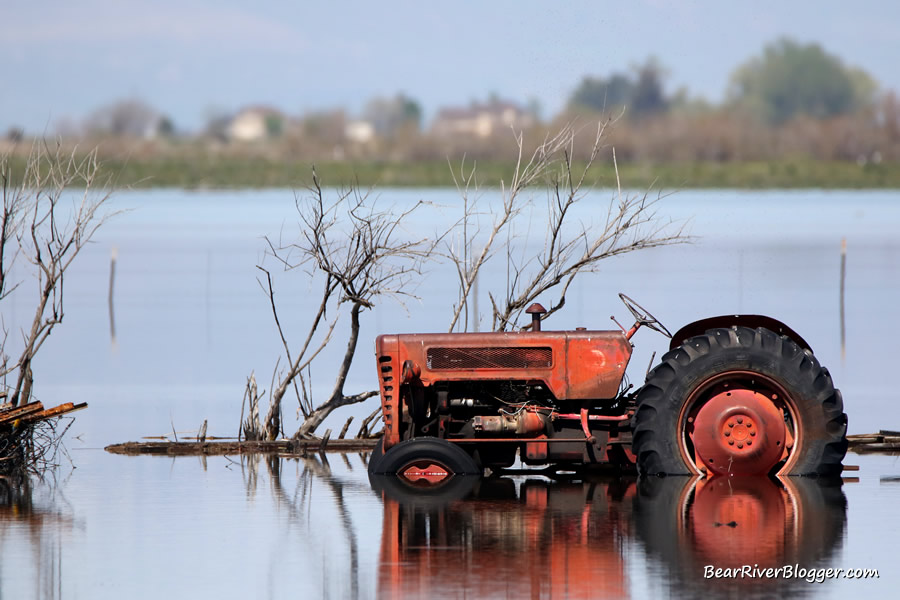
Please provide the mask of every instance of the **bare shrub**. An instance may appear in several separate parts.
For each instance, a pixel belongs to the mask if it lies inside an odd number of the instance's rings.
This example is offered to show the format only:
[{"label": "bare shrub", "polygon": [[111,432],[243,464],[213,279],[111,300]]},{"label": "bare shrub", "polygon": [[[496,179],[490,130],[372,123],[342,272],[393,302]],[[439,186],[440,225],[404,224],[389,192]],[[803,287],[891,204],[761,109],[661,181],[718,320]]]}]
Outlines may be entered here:
[{"label": "bare shrub", "polygon": [[[508,181],[500,181],[501,204],[494,211],[490,228],[485,235],[477,224],[479,213],[479,189],[475,166],[467,168],[464,163],[455,178],[463,203],[460,243],[446,245],[446,254],[455,267],[459,282],[459,296],[451,315],[449,331],[468,328],[471,297],[479,275],[489,260],[500,250],[505,250],[507,276],[504,290],[490,290],[492,330],[502,331],[514,328],[522,312],[542,295],[553,289],[558,290],[558,298],[544,318],[564,307],[568,289],[579,274],[595,272],[602,260],[633,251],[687,241],[682,225],[660,217],[657,208],[662,195],[623,193],[617,174],[616,191],[599,220],[591,223],[573,222],[573,210],[592,190],[592,183],[587,180],[588,173],[605,144],[606,129],[611,122],[608,118],[598,124],[587,156],[576,163],[575,154],[577,130],[569,124],[553,136],[549,136],[528,155],[525,151],[522,136],[517,135],[518,159]],[[516,226],[530,206],[532,192],[539,189],[546,195],[546,210],[541,215],[547,222],[543,247],[533,256],[525,251],[522,238],[516,236]]]},{"label": "bare shrub", "polygon": [[[106,182],[99,181],[99,167],[96,151],[83,156],[41,143],[35,143],[21,173],[15,172],[8,155],[0,158],[0,194],[2,198],[2,227],[0,231],[0,307],[11,301],[11,295],[32,294],[33,316],[30,323],[11,338],[7,323],[3,321],[0,352],[0,408],[8,412],[20,406],[24,409],[32,401],[34,382],[34,359],[56,326],[63,322],[65,311],[64,296],[66,274],[75,259],[109,215],[102,210],[110,195]],[[45,421],[24,420],[3,420],[0,426],[0,459],[3,469],[42,468],[54,463],[60,440],[66,428],[58,427],[53,419]]]},{"label": "bare shrub", "polygon": [[[313,170],[313,183],[306,197],[298,197],[295,204],[300,228],[298,241],[288,244],[276,243],[267,238],[268,254],[285,272],[299,270],[320,284],[319,303],[298,348],[292,350],[278,314],[273,278],[269,269],[258,266],[263,275],[259,282],[266,294],[283,345],[287,368],[279,372],[277,363],[269,396],[269,410],[262,424],[245,422],[242,428],[245,435],[272,440],[277,438],[281,427],[281,407],[284,396],[293,387],[303,420],[294,437],[309,437],[327,416],[337,408],[364,401],[378,393],[372,390],[346,394],[344,387],[357,348],[361,314],[381,299],[412,297],[415,280],[420,278],[423,266],[433,253],[434,242],[426,238],[412,237],[404,228],[409,217],[423,205],[421,201],[396,213],[392,207],[383,208],[367,193],[354,188],[339,191],[330,200]],[[312,363],[332,339],[338,319],[342,315],[350,320],[346,349],[338,367],[331,393],[322,401],[314,401],[308,376]],[[266,393],[257,394],[255,378],[250,378],[245,398],[249,397],[252,413],[257,399]]]}]

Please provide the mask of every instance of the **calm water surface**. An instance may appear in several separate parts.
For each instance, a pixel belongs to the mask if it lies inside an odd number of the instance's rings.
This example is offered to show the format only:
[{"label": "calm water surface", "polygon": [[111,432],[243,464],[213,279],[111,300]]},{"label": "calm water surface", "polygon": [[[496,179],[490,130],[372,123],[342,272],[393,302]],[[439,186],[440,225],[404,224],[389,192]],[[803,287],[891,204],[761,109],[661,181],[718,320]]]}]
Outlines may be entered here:
[{"label": "calm water surface", "polygon": [[[115,207],[132,209],[102,229],[66,282],[66,321],[51,337],[34,367],[38,398],[47,403],[88,401],[67,435],[68,453],[54,479],[21,491],[0,487],[0,598],[308,597],[351,598],[390,597],[763,597],[793,595],[834,598],[866,593],[884,596],[900,582],[892,562],[899,532],[900,464],[896,457],[849,455],[845,463],[859,465],[858,482],[826,486],[807,481],[759,482],[609,479],[562,481],[527,475],[478,482],[462,481],[442,498],[411,498],[385,481],[369,481],[361,454],[306,458],[127,458],[106,454],[104,445],[154,435],[192,435],[205,418],[213,435],[236,435],[245,378],[254,369],[261,387],[267,386],[280,346],[265,297],[255,280],[265,235],[289,239],[296,232],[291,191],[192,193],[172,190],[118,194]],[[610,315],[626,316],[615,294],[625,291],[672,328],[701,317],[738,312],[767,314],[784,320],[806,338],[843,392],[852,434],[900,428],[895,341],[900,335],[900,192],[754,192],[682,192],[663,201],[662,213],[690,223],[694,244],[646,251],[613,259],[570,291],[566,309],[550,318],[544,328],[608,327]],[[443,331],[455,294],[450,274],[437,265],[417,290],[421,299],[401,307],[386,301],[365,317],[361,339],[370,340],[379,332]],[[879,579],[808,582],[802,579],[708,580],[702,577],[707,564],[879,569]],[[296,272],[275,278],[285,327],[298,336],[315,301],[307,278]],[[441,190],[384,190],[383,201],[403,204],[426,198],[445,207],[420,217],[414,231],[435,231],[458,216],[453,193]],[[665,338],[644,330],[636,336],[630,378],[639,384],[652,354],[666,349]],[[369,341],[365,341],[347,386],[348,392],[375,388]],[[838,288],[841,238],[847,239],[845,341],[841,340]],[[2,316],[10,330],[29,317],[29,304],[20,292]],[[328,391],[337,348],[312,371],[314,390]],[[117,252],[113,339],[107,301],[110,255]],[[504,281],[505,269],[497,262],[482,281],[482,306],[487,306],[487,281]],[[607,194],[586,201],[581,218],[589,221],[604,207]],[[346,416],[371,413],[372,403],[337,414],[325,427],[339,428]],[[518,233],[535,248],[543,241],[536,224]],[[286,430],[296,426],[292,407],[287,407]]]}]

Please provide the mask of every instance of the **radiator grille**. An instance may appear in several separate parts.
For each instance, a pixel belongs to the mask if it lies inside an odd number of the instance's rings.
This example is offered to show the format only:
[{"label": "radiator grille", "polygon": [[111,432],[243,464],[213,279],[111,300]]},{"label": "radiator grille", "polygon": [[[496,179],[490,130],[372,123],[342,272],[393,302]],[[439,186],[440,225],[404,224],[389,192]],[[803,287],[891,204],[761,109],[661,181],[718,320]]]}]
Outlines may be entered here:
[{"label": "radiator grille", "polygon": [[552,364],[552,350],[548,347],[501,347],[479,348],[443,348],[437,347],[427,349],[427,365],[429,369],[439,370],[444,369],[512,369],[549,368]]}]

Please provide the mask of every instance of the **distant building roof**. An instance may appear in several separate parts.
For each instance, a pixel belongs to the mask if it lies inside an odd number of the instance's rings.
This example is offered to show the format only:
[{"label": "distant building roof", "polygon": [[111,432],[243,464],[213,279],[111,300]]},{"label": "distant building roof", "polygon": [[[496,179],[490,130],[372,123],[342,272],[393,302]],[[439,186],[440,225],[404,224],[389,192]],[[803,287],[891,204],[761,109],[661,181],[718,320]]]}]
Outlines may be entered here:
[{"label": "distant building roof", "polygon": [[489,137],[495,133],[501,128],[512,128],[523,129],[529,127],[534,123],[534,118],[529,112],[512,102],[500,100],[484,103],[473,103],[467,107],[447,107],[439,110],[432,124],[432,131],[438,136],[461,135],[473,135],[479,137]]},{"label": "distant building roof", "polygon": [[279,132],[284,118],[283,113],[275,108],[264,106],[247,106],[238,111],[231,119],[226,128],[226,136],[230,139],[240,141],[255,141],[267,138]]}]

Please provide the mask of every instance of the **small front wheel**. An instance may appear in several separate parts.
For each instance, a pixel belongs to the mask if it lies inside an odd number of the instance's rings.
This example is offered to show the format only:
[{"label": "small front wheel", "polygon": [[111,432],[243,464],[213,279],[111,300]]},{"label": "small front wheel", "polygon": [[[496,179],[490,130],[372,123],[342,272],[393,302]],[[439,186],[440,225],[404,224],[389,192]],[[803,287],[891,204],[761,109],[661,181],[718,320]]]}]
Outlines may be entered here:
[{"label": "small front wheel", "polygon": [[368,474],[374,474],[378,473],[378,464],[383,457],[384,451],[383,452],[384,436],[378,442],[369,456],[368,461]]},{"label": "small front wheel", "polygon": [[439,438],[417,438],[397,444],[386,451],[370,470],[371,474],[394,474],[410,485],[427,488],[439,485],[457,475],[482,475],[483,471],[467,453],[455,444]]}]

